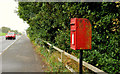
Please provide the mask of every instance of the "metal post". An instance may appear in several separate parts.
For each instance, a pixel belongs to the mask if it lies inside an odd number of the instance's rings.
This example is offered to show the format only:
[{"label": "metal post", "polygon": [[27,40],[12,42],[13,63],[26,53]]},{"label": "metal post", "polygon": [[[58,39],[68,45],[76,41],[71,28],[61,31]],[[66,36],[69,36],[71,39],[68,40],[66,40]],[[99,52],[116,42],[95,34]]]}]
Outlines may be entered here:
[{"label": "metal post", "polygon": [[61,52],[61,63],[62,61],[62,53],[64,52]]},{"label": "metal post", "polygon": [[82,59],[83,51],[84,50],[80,50],[80,54],[79,63],[79,74],[82,74],[82,63],[83,57]]},{"label": "metal post", "polygon": [[63,50],[61,53],[61,57],[62,67],[62,72],[63,70]]}]

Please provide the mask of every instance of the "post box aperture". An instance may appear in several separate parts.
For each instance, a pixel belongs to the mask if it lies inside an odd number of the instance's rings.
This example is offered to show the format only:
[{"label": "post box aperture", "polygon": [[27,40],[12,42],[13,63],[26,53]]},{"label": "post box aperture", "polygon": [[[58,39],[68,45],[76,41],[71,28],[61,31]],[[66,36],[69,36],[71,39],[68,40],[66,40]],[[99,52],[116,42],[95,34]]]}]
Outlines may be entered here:
[{"label": "post box aperture", "polygon": [[71,49],[77,50],[82,49],[91,49],[91,44],[92,32],[92,28],[89,20],[84,18],[71,18],[70,24],[71,28],[70,27],[71,32],[71,36],[70,34],[71,38],[70,45]]}]

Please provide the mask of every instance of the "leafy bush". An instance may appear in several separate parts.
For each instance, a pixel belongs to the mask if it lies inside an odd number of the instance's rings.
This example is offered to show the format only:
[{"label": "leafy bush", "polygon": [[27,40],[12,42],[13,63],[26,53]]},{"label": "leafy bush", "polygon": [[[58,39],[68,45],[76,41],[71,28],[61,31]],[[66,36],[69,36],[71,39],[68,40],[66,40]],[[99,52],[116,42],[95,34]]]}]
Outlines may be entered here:
[{"label": "leafy bush", "polygon": [[19,16],[31,26],[27,29],[27,33],[29,34],[31,40],[35,41],[38,38],[48,41],[58,47],[70,53],[74,53],[75,55],[79,57],[79,51],[75,51],[71,49],[70,48],[70,19],[75,17],[80,18],[85,18],[89,19],[92,25],[92,48],[93,49],[84,51],[84,61],[86,61],[106,72],[111,73],[118,73],[120,70],[119,66],[120,62],[119,56],[120,52],[120,19],[119,15],[120,13],[120,2],[115,2],[117,3],[111,2],[113,3],[101,2],[93,3],[71,2],[58,2],[60,3],[52,2],[19,2],[18,13]]}]

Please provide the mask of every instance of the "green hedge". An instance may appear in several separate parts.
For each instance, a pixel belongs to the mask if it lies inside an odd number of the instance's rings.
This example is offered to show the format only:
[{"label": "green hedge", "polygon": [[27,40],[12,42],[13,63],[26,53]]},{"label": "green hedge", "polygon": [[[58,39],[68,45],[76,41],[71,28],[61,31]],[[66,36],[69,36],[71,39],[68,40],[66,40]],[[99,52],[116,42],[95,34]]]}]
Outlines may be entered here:
[{"label": "green hedge", "polygon": [[120,70],[120,26],[120,2],[115,2],[117,3],[111,2],[113,3],[104,2],[100,2],[94,3],[96,2],[91,3],[81,2],[58,2],[60,3],[52,2],[19,2],[18,13],[19,16],[31,26],[27,29],[27,33],[29,34],[30,38],[30,39],[35,41],[38,38],[48,41],[58,47],[70,53],[74,53],[75,55],[79,57],[79,51],[77,51],[70,49],[70,19],[75,17],[80,18],[85,18],[89,19],[92,25],[92,48],[93,49],[84,51],[84,61],[86,61],[91,64],[106,72],[111,73],[118,73]]}]

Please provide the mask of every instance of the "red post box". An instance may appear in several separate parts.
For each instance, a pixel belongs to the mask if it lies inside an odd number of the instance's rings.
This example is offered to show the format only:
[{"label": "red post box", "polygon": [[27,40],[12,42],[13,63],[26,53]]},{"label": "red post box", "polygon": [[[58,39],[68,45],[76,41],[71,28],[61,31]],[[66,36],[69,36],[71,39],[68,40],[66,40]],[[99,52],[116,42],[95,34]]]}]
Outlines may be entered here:
[{"label": "red post box", "polygon": [[91,49],[91,45],[92,33],[92,28],[89,20],[85,18],[71,18],[70,24],[71,26],[71,35],[70,48],[76,50],[82,50],[87,49]]}]

